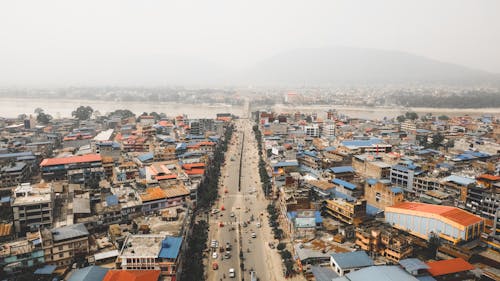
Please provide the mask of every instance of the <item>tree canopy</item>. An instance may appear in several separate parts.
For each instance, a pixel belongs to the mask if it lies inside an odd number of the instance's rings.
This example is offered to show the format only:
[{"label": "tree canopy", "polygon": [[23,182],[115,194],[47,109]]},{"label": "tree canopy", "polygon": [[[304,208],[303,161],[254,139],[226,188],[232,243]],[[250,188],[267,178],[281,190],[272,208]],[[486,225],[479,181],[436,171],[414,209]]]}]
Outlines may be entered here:
[{"label": "tree canopy", "polygon": [[72,116],[80,120],[88,120],[92,115],[93,111],[94,111],[92,107],[88,106],[79,106],[76,110],[72,112]]}]

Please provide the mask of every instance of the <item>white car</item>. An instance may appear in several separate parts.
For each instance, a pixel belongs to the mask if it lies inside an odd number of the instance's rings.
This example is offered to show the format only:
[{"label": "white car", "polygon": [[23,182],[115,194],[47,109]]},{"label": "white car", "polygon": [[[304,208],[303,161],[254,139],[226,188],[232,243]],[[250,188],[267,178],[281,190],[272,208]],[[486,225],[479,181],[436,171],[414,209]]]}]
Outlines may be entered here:
[{"label": "white car", "polygon": [[217,252],[213,252],[212,257],[213,259],[217,259],[218,257],[218,253]]},{"label": "white car", "polygon": [[259,222],[257,222],[256,225],[259,229],[261,227],[261,223]]},{"label": "white car", "polygon": [[236,216],[235,215],[234,212],[231,212],[230,215],[232,217]]},{"label": "white car", "polygon": [[252,238],[256,238],[256,233],[254,232],[252,232],[251,235]]},{"label": "white car", "polygon": [[234,268],[230,268],[229,271],[229,277],[231,278],[235,278],[235,269]]}]

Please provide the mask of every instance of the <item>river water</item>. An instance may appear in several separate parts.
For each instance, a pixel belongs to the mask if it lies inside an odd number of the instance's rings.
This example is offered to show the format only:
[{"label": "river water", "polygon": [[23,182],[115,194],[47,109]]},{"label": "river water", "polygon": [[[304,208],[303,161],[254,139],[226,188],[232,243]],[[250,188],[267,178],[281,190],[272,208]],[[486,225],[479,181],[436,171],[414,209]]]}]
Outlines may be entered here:
[{"label": "river water", "polygon": [[33,114],[36,108],[43,108],[44,112],[52,115],[56,118],[63,117],[70,117],[72,112],[80,105],[89,106],[103,114],[119,109],[127,109],[139,115],[143,112],[151,112],[164,113],[170,117],[182,114],[186,114],[191,118],[215,118],[217,113],[231,113],[237,115],[242,115],[243,111],[243,106],[213,106],[205,104],[185,104],[161,102],[142,102],[134,101],[126,102],[78,100],[62,99],[54,100],[40,99],[0,98],[0,117],[17,117],[20,113]]},{"label": "river water", "polygon": [[[214,118],[217,113],[231,113],[242,117],[244,110],[244,106],[231,106],[217,105],[213,106],[206,104],[185,104],[166,102],[155,102],[119,101],[121,102],[109,101],[75,100],[67,99],[50,99],[0,98],[0,117],[15,117],[22,113],[28,114],[34,114],[35,108],[40,108],[44,109],[46,113],[50,114],[57,118],[62,117],[70,117],[72,111],[76,109],[79,105],[89,106],[103,114],[119,109],[128,109],[137,114],[154,111],[159,113],[163,112],[170,117],[185,114],[191,118]],[[385,117],[390,118],[403,114],[408,111],[414,111],[421,115],[428,113],[435,115],[443,115],[454,116],[467,114],[475,117],[480,116],[485,114],[494,115],[500,118],[500,108],[466,109],[442,108],[444,109],[428,108],[375,107],[357,107],[318,105],[306,106],[291,106],[278,104],[271,107],[272,110],[279,113],[292,112],[316,112],[320,117],[324,117],[329,109],[335,109],[340,113],[356,118],[376,119],[380,120]]]}]

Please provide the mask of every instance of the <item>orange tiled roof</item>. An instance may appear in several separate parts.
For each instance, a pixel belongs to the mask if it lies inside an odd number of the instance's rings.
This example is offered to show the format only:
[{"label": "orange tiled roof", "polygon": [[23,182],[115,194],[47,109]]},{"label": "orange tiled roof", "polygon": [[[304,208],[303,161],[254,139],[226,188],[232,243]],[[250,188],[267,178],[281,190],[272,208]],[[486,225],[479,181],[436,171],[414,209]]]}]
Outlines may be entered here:
[{"label": "orange tiled roof", "polygon": [[487,174],[483,174],[479,176],[478,175],[477,179],[484,179],[492,181],[500,181],[500,176],[498,176]]},{"label": "orange tiled roof", "polygon": [[461,258],[457,258],[453,259],[445,260],[429,262],[426,264],[430,267],[428,270],[432,276],[440,276],[455,273],[471,270],[473,270],[475,267],[466,261]]},{"label": "orange tiled roof", "polygon": [[102,161],[102,159],[101,155],[97,154],[86,154],[88,155],[79,156],[75,156],[60,158],[49,158],[45,159],[41,162],[40,166],[49,166],[60,165],[78,163],[93,162]]},{"label": "orange tiled roof", "polygon": [[159,187],[151,187],[146,189],[146,193],[140,195],[141,198],[143,202],[151,201],[156,200],[162,199],[166,198],[166,195],[164,191]]},{"label": "orange tiled roof", "polygon": [[185,173],[188,175],[199,175],[204,173],[204,169],[197,168],[193,168],[193,169],[186,170]]},{"label": "orange tiled roof", "polygon": [[167,198],[170,198],[182,196],[186,196],[190,194],[190,191],[186,188],[183,186],[175,186],[177,187],[173,187],[165,188],[164,191],[165,193]]},{"label": "orange tiled roof", "polygon": [[414,202],[403,202],[390,207],[395,208],[410,210],[418,212],[429,213],[436,214],[455,222],[464,226],[466,226],[477,223],[483,220],[483,219],[479,217],[461,209],[454,207],[429,204]]},{"label": "orange tiled roof", "polygon": [[104,277],[103,281],[158,281],[161,271],[159,270],[109,270]]},{"label": "orange tiled roof", "polygon": [[205,163],[204,163],[198,162],[200,163],[193,163],[183,164],[182,167],[184,169],[190,169],[194,168],[205,167]]}]

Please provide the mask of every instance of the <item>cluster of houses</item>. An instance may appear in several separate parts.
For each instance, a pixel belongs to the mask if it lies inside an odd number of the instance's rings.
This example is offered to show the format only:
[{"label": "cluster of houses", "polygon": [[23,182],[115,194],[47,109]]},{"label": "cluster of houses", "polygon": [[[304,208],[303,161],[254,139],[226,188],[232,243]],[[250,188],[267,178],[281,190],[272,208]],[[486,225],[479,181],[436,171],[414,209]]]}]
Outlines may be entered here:
[{"label": "cluster of houses", "polygon": [[83,121],[72,119],[56,119],[45,125],[39,125],[33,120],[3,119],[0,123],[0,186],[1,190],[0,245],[0,277],[13,280],[20,274],[34,274],[38,280],[52,280],[58,278],[74,281],[81,280],[177,280],[181,271],[180,259],[186,244],[185,238],[190,222],[190,214],[197,201],[197,190],[204,178],[206,169],[232,118],[231,114],[219,114],[213,119],[193,119],[182,115],[171,118],[143,115],[138,118],[114,115]]},{"label": "cluster of houses", "polygon": [[272,196],[279,212],[279,224],[292,244],[296,261],[295,269],[311,280],[422,280],[500,280],[500,238],[500,120],[498,116],[472,116],[438,117],[430,115],[406,120],[367,120],[345,116],[334,110],[318,113],[279,113],[262,110],[253,112],[252,116],[262,134],[268,173],[271,177],[273,186]]}]

